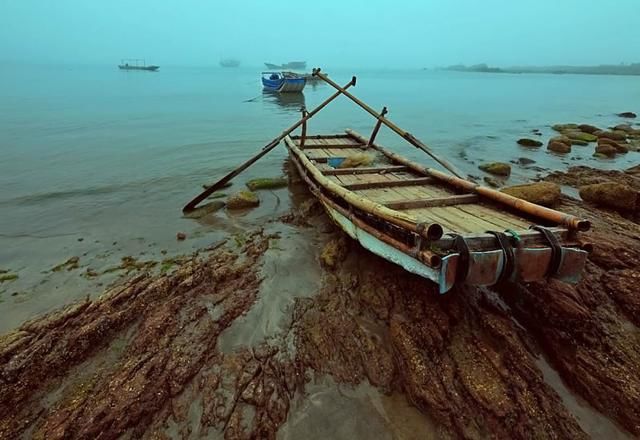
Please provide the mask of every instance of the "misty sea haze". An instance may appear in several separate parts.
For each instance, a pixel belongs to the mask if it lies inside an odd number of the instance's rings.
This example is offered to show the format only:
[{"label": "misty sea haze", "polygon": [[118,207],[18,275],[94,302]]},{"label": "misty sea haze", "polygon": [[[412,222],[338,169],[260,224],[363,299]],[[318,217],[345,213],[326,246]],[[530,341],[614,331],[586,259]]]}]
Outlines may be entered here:
[{"label": "misty sea haze", "polygon": [[[3,64],[0,71],[0,266],[22,271],[18,287],[31,288],[27,280],[37,280],[39,273],[75,254],[90,259],[101,254],[106,244],[117,246],[118,255],[139,254],[142,248],[186,251],[207,245],[242,224],[255,224],[272,219],[289,207],[286,189],[267,193],[260,208],[247,217],[227,218],[223,211],[213,224],[182,217],[181,207],[201,190],[202,184],[212,182],[246,159],[299,118],[302,104],[311,109],[334,92],[328,85],[308,84],[303,95],[263,95],[259,79],[260,68],[181,67],[161,66],[159,72],[120,72],[116,66],[32,66]],[[605,126],[621,122],[615,113],[632,109],[640,100],[640,77],[552,75],[513,75],[414,70],[326,70],[338,83],[346,84],[354,73],[359,79],[353,92],[375,108],[389,107],[389,118],[431,146],[471,176],[482,176],[476,165],[483,161],[531,158],[537,162],[533,168],[514,167],[511,182],[516,183],[534,177],[541,169],[565,169],[576,156],[597,167],[624,167],[628,159],[623,156],[613,161],[592,160],[592,148],[576,147],[569,157],[554,156],[543,148],[532,150],[515,145],[518,138],[532,135],[531,129],[541,129],[545,143],[552,134],[550,124],[568,122],[590,123]],[[351,128],[368,135],[375,120],[344,97],[335,101],[309,122],[309,133],[332,133]],[[241,188],[248,178],[281,175],[286,152],[282,145],[235,180],[234,189]],[[385,128],[378,139],[414,159],[432,165],[427,156],[411,147]],[[175,232],[184,231],[195,239],[177,244]],[[16,322],[30,313],[13,311],[11,320]],[[54,302],[41,301],[43,311]],[[0,331],[12,325],[6,321]]]}]

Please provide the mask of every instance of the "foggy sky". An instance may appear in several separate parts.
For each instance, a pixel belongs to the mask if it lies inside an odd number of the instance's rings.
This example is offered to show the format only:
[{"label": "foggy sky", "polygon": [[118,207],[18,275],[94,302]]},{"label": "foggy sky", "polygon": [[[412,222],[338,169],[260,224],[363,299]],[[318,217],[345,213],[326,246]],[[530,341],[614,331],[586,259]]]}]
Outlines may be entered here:
[{"label": "foggy sky", "polygon": [[278,63],[294,60],[306,60],[312,65],[339,67],[429,67],[456,64],[486,63],[499,66],[568,64],[583,65],[640,61],[640,0],[356,0],[273,0],[269,1],[215,0],[0,0],[0,61],[89,64],[115,64],[122,58],[135,57],[146,58],[148,63],[164,65],[213,65],[226,56],[238,58],[246,65],[259,65],[264,61]]}]

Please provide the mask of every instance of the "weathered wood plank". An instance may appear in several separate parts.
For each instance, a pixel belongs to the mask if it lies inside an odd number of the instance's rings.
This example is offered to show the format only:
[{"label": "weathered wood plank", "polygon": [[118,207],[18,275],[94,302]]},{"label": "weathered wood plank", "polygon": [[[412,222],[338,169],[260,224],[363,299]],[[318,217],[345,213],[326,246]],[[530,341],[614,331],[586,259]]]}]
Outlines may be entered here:
[{"label": "weathered wood plank", "polygon": [[433,182],[433,179],[429,178],[418,178],[416,179],[401,180],[393,181],[387,180],[370,182],[358,183],[344,186],[345,188],[352,191],[361,189],[380,188],[392,187],[401,186],[408,186],[423,185],[428,184]]},{"label": "weathered wood plank", "polygon": [[405,166],[399,165],[391,165],[384,167],[372,167],[350,168],[341,168],[324,171],[323,174],[328,175],[358,174],[384,174],[385,172],[402,171],[408,170],[409,168]]},{"label": "weathered wood plank", "polygon": [[465,194],[463,195],[457,195],[446,197],[431,198],[401,201],[385,203],[385,205],[389,208],[397,210],[436,207],[465,204],[478,203],[479,197],[474,194]]},{"label": "weathered wood plank", "polygon": [[[309,145],[305,143],[304,150],[316,149],[320,148],[343,149],[349,149],[358,148],[359,144],[341,144],[333,143],[313,144]],[[365,150],[367,145],[362,145],[362,149],[361,147],[360,150]]]}]

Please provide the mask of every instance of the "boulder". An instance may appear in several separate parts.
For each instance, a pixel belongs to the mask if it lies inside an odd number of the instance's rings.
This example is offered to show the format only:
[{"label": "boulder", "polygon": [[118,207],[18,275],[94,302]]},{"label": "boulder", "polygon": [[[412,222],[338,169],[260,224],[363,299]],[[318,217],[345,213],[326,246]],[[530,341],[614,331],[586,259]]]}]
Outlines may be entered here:
[{"label": "boulder", "polygon": [[555,205],[559,200],[561,193],[560,187],[557,184],[548,182],[538,182],[534,183],[511,186],[501,189],[501,192],[523,199],[530,202],[550,207]]},{"label": "boulder", "polygon": [[235,210],[236,209],[243,209],[250,208],[258,206],[260,202],[256,194],[250,191],[241,191],[229,196],[226,202],[227,209]]},{"label": "boulder", "polygon": [[255,191],[261,189],[274,189],[279,188],[286,187],[288,183],[287,179],[283,177],[278,177],[274,178],[258,178],[247,181],[246,185],[251,191]]},{"label": "boulder", "polygon": [[626,144],[620,143],[607,138],[600,138],[598,141],[598,146],[605,145],[609,145],[615,148],[616,152],[619,153],[627,153],[629,150],[629,146]]},{"label": "boulder", "polygon": [[585,133],[593,134],[596,131],[600,130],[599,128],[592,125],[586,124],[582,124],[578,126],[578,128],[579,130]]},{"label": "boulder", "polygon": [[599,153],[595,153],[592,155],[594,158],[601,159],[608,159],[609,157],[607,155]]},{"label": "boulder", "polygon": [[613,146],[609,144],[604,143],[600,143],[596,146],[595,151],[595,153],[604,155],[609,157],[613,157],[617,153],[617,149]]},{"label": "boulder", "polygon": [[623,113],[618,113],[617,116],[624,118],[635,118],[638,116],[633,112],[621,112]]},{"label": "boulder", "polygon": [[572,140],[575,140],[587,142],[593,142],[597,141],[598,137],[593,134],[587,133],[577,130],[568,130],[561,133]]},{"label": "boulder", "polygon": [[588,146],[589,144],[589,142],[577,139],[570,139],[570,141],[571,145]]},{"label": "boulder", "polygon": [[547,149],[554,152],[563,154],[571,152],[571,146],[561,142],[557,141],[550,141],[547,147]]},{"label": "boulder", "polygon": [[176,239],[179,241],[182,241],[186,239],[187,237],[187,235],[186,234],[182,232],[178,232],[176,235]]},{"label": "boulder", "polygon": [[636,131],[635,129],[630,126],[632,125],[626,124],[619,124],[612,128],[612,130],[617,131],[623,131],[627,133],[632,133]]},{"label": "boulder", "polygon": [[561,132],[568,130],[574,130],[578,129],[578,125],[576,124],[570,123],[568,124],[556,124],[552,126],[552,129],[556,131]]},{"label": "boulder", "polygon": [[605,138],[620,141],[626,140],[627,136],[627,133],[623,131],[615,130],[617,131],[605,131],[597,132],[597,137],[600,138]]},{"label": "boulder", "polygon": [[539,147],[543,145],[543,143],[539,141],[527,138],[521,138],[516,142],[520,145],[528,147]]},{"label": "boulder", "polygon": [[491,162],[493,163],[488,163],[480,165],[479,168],[484,171],[488,173],[500,176],[509,176],[511,171],[511,167],[509,164],[500,162]]},{"label": "boulder", "polygon": [[524,166],[532,164],[536,162],[535,160],[529,158],[523,157],[521,157],[516,160],[509,161],[511,162],[511,163]]},{"label": "boulder", "polygon": [[549,140],[549,143],[554,142],[558,142],[563,143],[570,147],[572,144],[572,140],[569,138],[565,136],[558,136],[554,137]]},{"label": "boulder", "polygon": [[502,186],[505,183],[500,180],[490,176],[485,176],[483,180],[489,186],[493,188],[498,188]]},{"label": "boulder", "polygon": [[579,194],[582,199],[587,202],[596,204],[622,211],[636,211],[638,208],[638,192],[629,186],[624,184],[613,182],[605,182],[581,186],[579,189]]}]

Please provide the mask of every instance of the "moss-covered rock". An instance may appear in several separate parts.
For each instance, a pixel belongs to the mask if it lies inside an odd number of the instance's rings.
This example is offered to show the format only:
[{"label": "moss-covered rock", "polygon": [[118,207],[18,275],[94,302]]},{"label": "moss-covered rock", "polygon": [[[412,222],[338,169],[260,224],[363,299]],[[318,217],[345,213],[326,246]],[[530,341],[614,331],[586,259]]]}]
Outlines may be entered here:
[{"label": "moss-covered rock", "polygon": [[288,183],[287,179],[283,177],[277,177],[275,178],[258,178],[250,180],[246,184],[249,190],[254,191],[262,189],[275,189],[279,188],[286,187]]},{"label": "moss-covered rock", "polygon": [[539,147],[543,145],[543,143],[537,140],[535,140],[527,138],[521,138],[516,142],[520,145],[528,147]]},{"label": "moss-covered rock", "polygon": [[480,169],[488,173],[500,176],[509,176],[511,172],[511,167],[509,164],[501,162],[493,162],[479,165]]},{"label": "moss-covered rock", "polygon": [[529,184],[517,185],[508,187],[501,189],[501,192],[523,199],[527,201],[545,206],[554,206],[559,200],[561,193],[560,187],[556,184],[548,182],[538,182]]},{"label": "moss-covered rock", "polygon": [[617,153],[617,149],[613,146],[609,144],[604,143],[600,143],[596,146],[595,153],[604,155],[609,157],[613,157]]},{"label": "moss-covered rock", "polygon": [[607,155],[599,153],[595,153],[592,155],[594,158],[601,159],[608,159],[609,157]]},{"label": "moss-covered rock", "polygon": [[17,274],[8,272],[5,272],[0,274],[0,283],[12,281],[16,280],[20,277]]},{"label": "moss-covered rock", "polygon": [[574,130],[578,129],[578,125],[576,124],[570,123],[568,124],[556,124],[552,126],[552,129],[558,132],[563,132],[569,130]]},{"label": "moss-covered rock", "polygon": [[579,126],[578,124],[578,129],[583,132],[592,134],[597,131],[600,130],[598,127],[592,125],[586,124],[580,124]]},{"label": "moss-covered rock", "polygon": [[75,256],[68,259],[68,260],[63,263],[59,264],[51,269],[51,271],[55,272],[59,272],[66,269],[68,271],[70,271],[78,268],[79,266],[79,256]]},{"label": "moss-covered rock", "polygon": [[250,191],[240,191],[228,197],[226,204],[227,209],[233,210],[250,208],[258,206],[260,202],[258,196],[254,193]]},{"label": "moss-covered rock", "polygon": [[547,149],[554,152],[563,154],[571,152],[571,146],[559,141],[550,141],[547,147]]},{"label": "moss-covered rock", "polygon": [[596,142],[598,138],[595,134],[586,133],[578,130],[569,130],[563,132],[563,135],[567,137],[572,140],[576,140],[586,142]]},{"label": "moss-covered rock", "polygon": [[624,184],[613,182],[600,183],[582,186],[579,189],[580,196],[584,201],[611,208],[622,211],[636,211],[638,208],[638,192],[629,186]]}]

